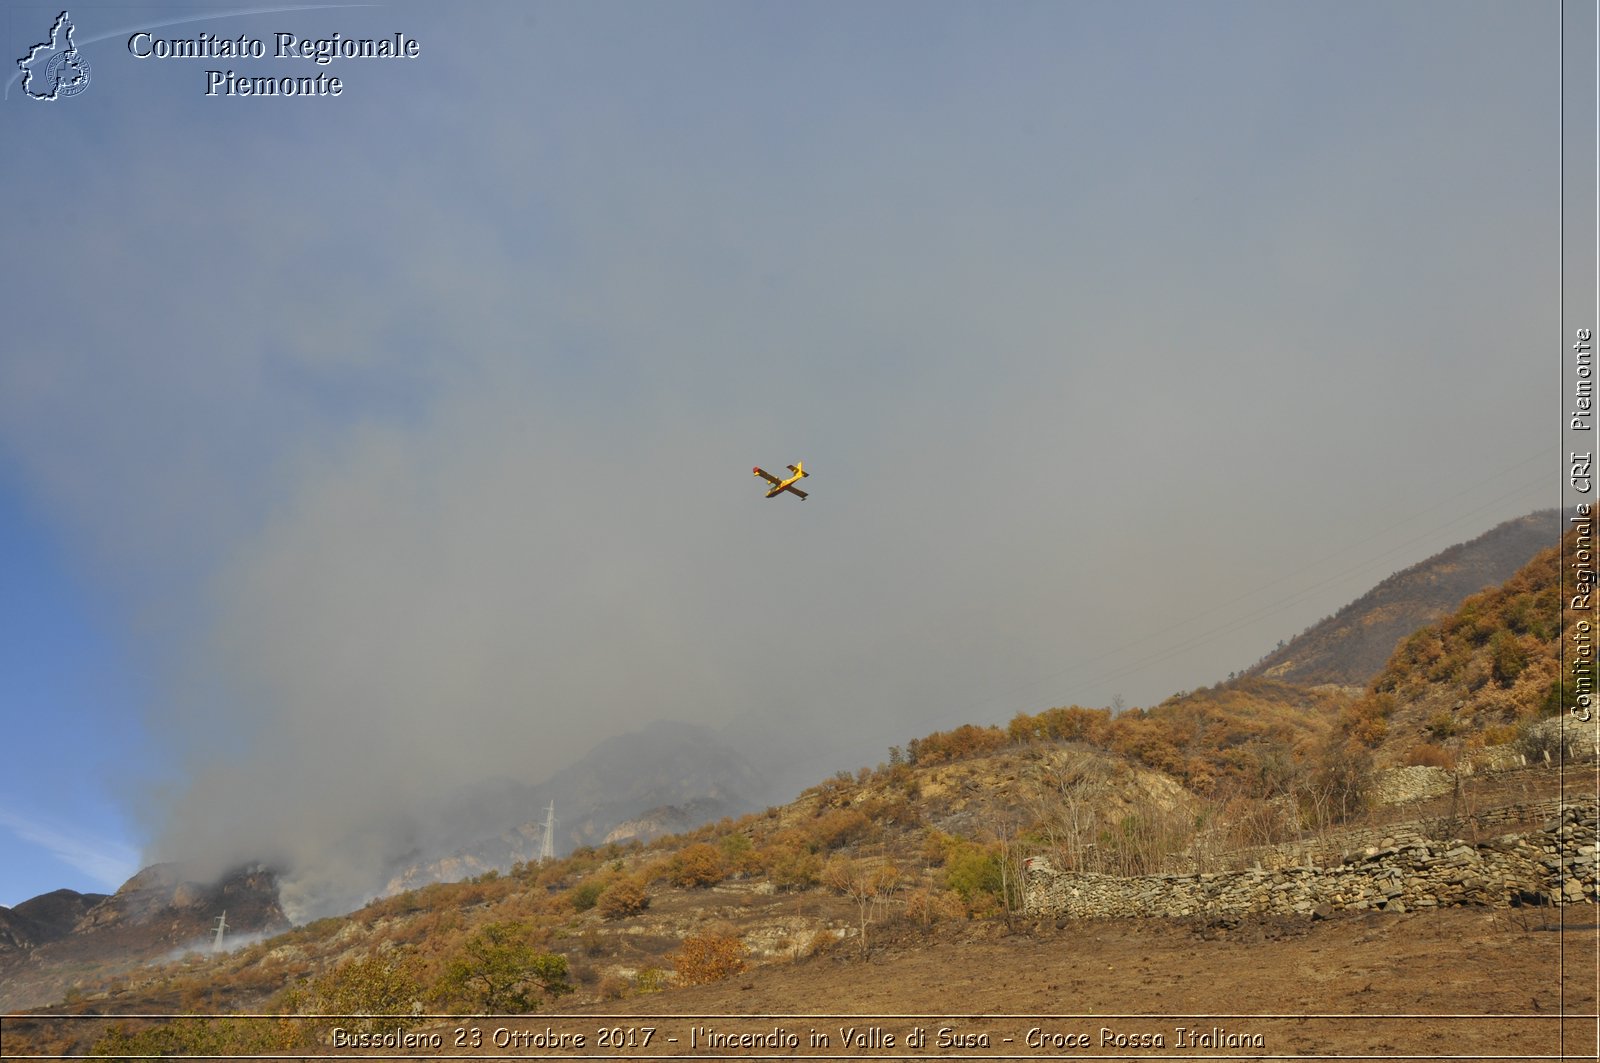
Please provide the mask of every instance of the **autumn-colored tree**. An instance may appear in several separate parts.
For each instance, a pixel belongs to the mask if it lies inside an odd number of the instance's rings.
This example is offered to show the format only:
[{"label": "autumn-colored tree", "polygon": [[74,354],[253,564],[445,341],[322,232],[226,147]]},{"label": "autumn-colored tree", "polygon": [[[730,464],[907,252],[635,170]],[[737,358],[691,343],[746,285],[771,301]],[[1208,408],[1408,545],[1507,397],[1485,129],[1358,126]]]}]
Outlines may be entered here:
[{"label": "autumn-colored tree", "polygon": [[806,828],[806,845],[814,851],[827,852],[867,838],[874,833],[876,826],[870,817],[857,808],[831,809],[821,815]]},{"label": "autumn-colored tree", "polygon": [[1047,709],[1038,716],[1039,725],[1046,737],[1054,741],[1080,741],[1102,746],[1108,742],[1113,725],[1112,713],[1107,709],[1092,709],[1075,706]]},{"label": "autumn-colored tree", "polygon": [[1388,693],[1370,693],[1347,706],[1341,714],[1339,723],[1341,728],[1350,739],[1369,748],[1376,747],[1388,732],[1388,718],[1394,713],[1396,705],[1395,695]]},{"label": "autumn-colored tree", "polygon": [[958,760],[999,750],[1012,740],[1011,733],[996,726],[980,727],[968,724],[947,732],[936,732],[924,738],[910,741],[906,748],[907,762],[917,765],[928,765]]},{"label": "autumn-colored tree", "polygon": [[725,873],[720,852],[716,847],[706,843],[697,843],[680,850],[668,861],[667,874],[669,881],[674,885],[686,888],[696,888],[710,886],[723,880]]},{"label": "autumn-colored tree", "polygon": [[650,903],[650,898],[643,883],[632,876],[616,879],[598,896],[597,907],[601,914],[610,920],[637,914],[647,909]]}]

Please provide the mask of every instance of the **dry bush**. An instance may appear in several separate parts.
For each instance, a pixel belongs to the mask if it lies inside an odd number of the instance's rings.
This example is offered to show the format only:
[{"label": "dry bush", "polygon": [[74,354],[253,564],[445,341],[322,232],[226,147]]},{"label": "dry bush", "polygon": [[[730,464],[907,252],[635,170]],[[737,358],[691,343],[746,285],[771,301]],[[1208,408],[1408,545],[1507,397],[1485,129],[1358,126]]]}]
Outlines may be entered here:
[{"label": "dry bush", "polygon": [[425,913],[412,921],[408,929],[408,938],[413,941],[423,938],[432,938],[449,935],[460,931],[462,927],[462,918],[460,912],[453,909],[439,909]]},{"label": "dry bush", "polygon": [[1377,746],[1388,732],[1388,718],[1394,714],[1397,699],[1390,693],[1373,693],[1365,696],[1352,703],[1342,711],[1339,722],[1340,728],[1352,739],[1370,748]]},{"label": "dry bush", "polygon": [[857,789],[854,777],[847,771],[840,771],[825,781],[807,789],[802,796],[810,795],[815,797],[819,808],[840,808],[849,806]]},{"label": "dry bush", "polygon": [[686,937],[672,962],[679,985],[697,985],[717,982],[745,969],[745,947],[737,935],[723,933],[711,933]]},{"label": "dry bush", "polygon": [[907,919],[925,926],[938,922],[959,920],[966,917],[967,907],[960,895],[950,890],[937,890],[926,887],[919,887],[908,892],[905,898],[905,914]]},{"label": "dry bush", "polygon": [[1102,746],[1109,736],[1112,724],[1112,713],[1106,709],[1088,709],[1077,706],[1044,710],[1036,716],[1020,713],[1011,721],[1008,731],[1013,741],[1083,741]]},{"label": "dry bush", "polygon": [[589,957],[599,956],[605,952],[607,947],[607,938],[597,927],[590,925],[580,931],[578,938],[582,952]]},{"label": "dry bush", "polygon": [[722,881],[725,876],[721,855],[717,848],[707,843],[698,843],[681,850],[669,859],[667,866],[667,878],[673,885],[685,888],[707,887]]},{"label": "dry bush", "polygon": [[499,903],[496,909],[497,917],[525,921],[534,921],[546,916],[566,916],[570,903],[567,895],[530,890],[514,893]]},{"label": "dry bush", "polygon": [[818,929],[812,933],[804,949],[804,955],[808,957],[820,956],[834,950],[843,939],[828,929]]},{"label": "dry bush", "polygon": [[643,883],[635,877],[625,877],[612,882],[599,896],[596,905],[601,915],[608,919],[617,919],[641,913],[649,907],[650,899]]},{"label": "dry bush", "polygon": [[875,823],[862,811],[855,808],[830,810],[819,817],[805,829],[806,846],[814,851],[825,852],[837,849],[856,841],[867,840],[876,830]]},{"label": "dry bush", "polygon": [[285,1010],[299,1013],[339,1015],[365,1017],[354,1028],[366,1030],[392,1026],[407,1028],[416,1024],[411,1015],[424,994],[420,963],[415,956],[392,950],[389,954],[378,954],[347,960],[303,986],[286,993],[282,1002]]},{"label": "dry bush", "polygon": [[596,987],[596,992],[601,1000],[611,1001],[623,999],[632,987],[628,979],[616,974],[609,974],[602,977]]},{"label": "dry bush", "polygon": [[1512,743],[1517,736],[1517,727],[1513,724],[1498,724],[1486,727],[1479,737],[1481,746],[1500,746]]},{"label": "dry bush", "polygon": [[1233,847],[1249,848],[1275,845],[1292,840],[1298,835],[1301,818],[1297,804],[1256,798],[1235,800],[1226,806],[1220,818]]},{"label": "dry bush", "polygon": [[1096,853],[1103,872],[1122,875],[1145,875],[1160,871],[1167,852],[1181,846],[1181,842],[1169,833],[1167,818],[1158,814],[1144,816],[1130,813],[1113,826],[1108,824],[1097,836]]},{"label": "dry bush", "polygon": [[1519,726],[1513,748],[1531,764],[1544,763],[1558,763],[1563,759],[1573,759],[1578,752],[1575,736],[1561,726],[1552,726],[1535,719],[1528,719]]},{"label": "dry bush", "polygon": [[1408,766],[1424,766],[1442,768],[1454,768],[1455,758],[1449,750],[1439,744],[1431,742],[1420,742],[1409,750],[1404,759],[1404,764]]},{"label": "dry bush", "polygon": [[906,758],[910,764],[922,766],[954,761],[999,751],[1012,741],[1011,733],[994,726],[979,727],[968,723],[947,732],[936,732],[924,738],[911,740],[906,747]]},{"label": "dry bush", "polygon": [[922,811],[904,793],[896,793],[889,796],[869,798],[859,806],[859,810],[873,824],[907,827],[919,825],[922,820]]}]

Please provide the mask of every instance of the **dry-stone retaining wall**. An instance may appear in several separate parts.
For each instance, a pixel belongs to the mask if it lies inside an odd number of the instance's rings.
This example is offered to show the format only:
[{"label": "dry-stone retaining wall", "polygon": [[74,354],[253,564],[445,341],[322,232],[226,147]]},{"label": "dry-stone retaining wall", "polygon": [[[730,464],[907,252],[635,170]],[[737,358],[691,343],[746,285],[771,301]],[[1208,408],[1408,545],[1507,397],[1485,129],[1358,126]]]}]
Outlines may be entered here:
[{"label": "dry-stone retaining wall", "polygon": [[1486,842],[1415,840],[1346,854],[1337,866],[1321,868],[1303,866],[1214,873],[1126,877],[1057,871],[1041,858],[1030,859],[1026,873],[1024,907],[1028,912],[1079,917],[1178,916],[1211,914],[1296,913],[1377,909],[1396,912],[1463,904],[1491,905],[1595,902],[1597,881],[1596,806],[1592,803],[1568,807],[1537,831],[1503,835]]},{"label": "dry-stone retaining wall", "polygon": [[1499,806],[1456,816],[1344,829],[1321,837],[1234,850],[1224,855],[1229,866],[1236,867],[1254,865],[1270,869],[1294,866],[1328,866],[1349,861],[1360,854],[1352,851],[1373,847],[1382,848],[1421,843],[1427,840],[1464,834],[1476,840],[1490,834],[1503,834],[1509,829],[1550,820],[1561,815],[1566,802],[1558,797],[1542,801]]},{"label": "dry-stone retaining wall", "polygon": [[1378,774],[1373,783],[1370,798],[1375,805],[1399,804],[1449,794],[1455,786],[1455,774],[1447,769],[1430,766],[1408,766],[1389,769]]}]

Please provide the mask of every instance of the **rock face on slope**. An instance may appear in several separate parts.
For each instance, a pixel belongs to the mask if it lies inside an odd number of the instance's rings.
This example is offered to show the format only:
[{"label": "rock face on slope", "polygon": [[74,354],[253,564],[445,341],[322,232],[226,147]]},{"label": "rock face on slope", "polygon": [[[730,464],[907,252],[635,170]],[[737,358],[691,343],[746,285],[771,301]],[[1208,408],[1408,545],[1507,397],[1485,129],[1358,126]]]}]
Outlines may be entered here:
[{"label": "rock face on slope", "polygon": [[1454,612],[1468,596],[1506,581],[1541,551],[1557,543],[1562,532],[1560,513],[1552,508],[1501,524],[1471,541],[1453,546],[1388,578],[1331,617],[1319,622],[1246,670],[1245,674],[1306,686],[1325,684],[1364,686],[1382,671],[1397,643],[1416,630]]}]

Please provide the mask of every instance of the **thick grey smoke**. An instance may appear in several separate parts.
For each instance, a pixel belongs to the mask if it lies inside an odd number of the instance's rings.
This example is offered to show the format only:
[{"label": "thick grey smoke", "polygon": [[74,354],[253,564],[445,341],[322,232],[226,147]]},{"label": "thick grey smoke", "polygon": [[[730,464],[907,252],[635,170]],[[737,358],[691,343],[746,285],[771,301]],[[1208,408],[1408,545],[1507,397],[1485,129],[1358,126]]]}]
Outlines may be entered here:
[{"label": "thick grey smoke", "polygon": [[[533,25],[498,9],[497,49],[526,56],[524,79],[489,78],[475,32],[427,8],[358,15],[373,33],[400,19],[427,49],[427,68],[382,71],[336,108],[200,112],[178,86],[93,102],[94,151],[35,125],[73,164],[51,185],[6,177],[16,237],[45,258],[7,294],[14,355],[0,357],[0,430],[9,455],[74,543],[120,591],[164,692],[149,721],[175,771],[156,807],[154,856],[287,865],[306,905],[373,892],[391,861],[450,832],[438,809],[483,779],[540,780],[605,737],[664,717],[721,726],[802,782],[881,758],[889,741],[1065,702],[1146,704],[1238,669],[1394,570],[1542,502],[1520,462],[1540,450],[1543,383],[1508,357],[1542,326],[1551,279],[1547,166],[1536,165],[1548,90],[1540,23],[1491,7],[1438,18],[1252,7],[1239,36],[1214,35],[1210,23],[1137,26],[1115,5],[1032,10],[996,20],[918,5],[914,23],[868,17],[848,35],[824,18],[762,9],[551,9]],[[806,461],[812,499],[763,501],[749,468]],[[1504,61],[1457,76],[1488,41]],[[54,281],[74,247],[71,298]]]}]

